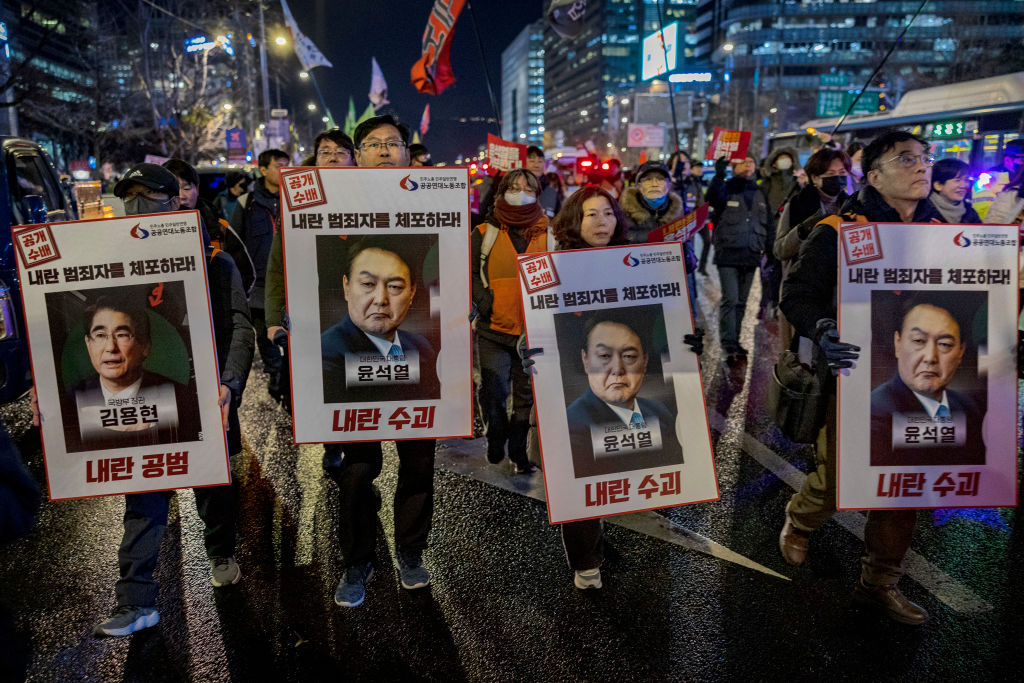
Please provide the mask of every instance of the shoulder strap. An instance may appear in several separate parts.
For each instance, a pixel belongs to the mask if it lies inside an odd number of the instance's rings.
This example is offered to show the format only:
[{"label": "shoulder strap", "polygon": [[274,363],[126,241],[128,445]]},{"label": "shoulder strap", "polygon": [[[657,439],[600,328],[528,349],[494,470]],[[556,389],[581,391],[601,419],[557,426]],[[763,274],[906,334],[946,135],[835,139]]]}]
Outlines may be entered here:
[{"label": "shoulder strap", "polygon": [[486,271],[487,260],[492,249],[500,233],[499,228],[487,222],[485,231],[482,238],[480,256],[480,274],[482,282],[485,288],[489,288],[489,282]]}]

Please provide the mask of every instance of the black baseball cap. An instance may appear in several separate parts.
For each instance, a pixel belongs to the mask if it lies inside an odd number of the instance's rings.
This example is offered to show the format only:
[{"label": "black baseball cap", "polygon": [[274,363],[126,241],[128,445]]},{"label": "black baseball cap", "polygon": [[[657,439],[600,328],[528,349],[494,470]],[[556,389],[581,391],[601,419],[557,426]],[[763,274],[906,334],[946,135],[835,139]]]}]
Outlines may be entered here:
[{"label": "black baseball cap", "polygon": [[153,191],[164,193],[171,197],[178,196],[180,188],[177,179],[173,173],[160,165],[149,163],[139,163],[129,169],[114,188],[114,195],[122,198],[132,184],[139,184]]},{"label": "black baseball cap", "polygon": [[634,176],[638,182],[647,174],[653,172],[660,173],[664,178],[669,179],[672,177],[666,165],[658,161],[649,161],[642,164],[637,170]]}]

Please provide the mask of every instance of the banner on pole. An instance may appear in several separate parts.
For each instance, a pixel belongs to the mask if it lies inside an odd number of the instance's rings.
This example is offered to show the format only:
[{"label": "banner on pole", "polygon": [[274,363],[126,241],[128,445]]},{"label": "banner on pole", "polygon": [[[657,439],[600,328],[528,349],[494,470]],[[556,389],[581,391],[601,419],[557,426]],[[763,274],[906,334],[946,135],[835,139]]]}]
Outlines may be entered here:
[{"label": "banner on pole", "polygon": [[[550,522],[558,523],[718,499],[718,491],[697,357],[682,344],[683,335],[693,331],[679,243],[626,246],[520,255],[518,259],[529,347],[543,349],[535,357],[533,383]],[[601,289],[595,289],[593,273],[602,273]]]},{"label": "banner on pole", "polygon": [[704,159],[715,160],[723,156],[732,161],[743,161],[747,155],[751,137],[751,131],[743,131],[729,130],[716,126],[713,130],[712,140]]},{"label": "banner on pole", "polygon": [[24,226],[13,230],[36,391],[38,396],[46,474],[51,500],[196,487],[229,483],[228,455],[218,402],[220,386],[210,316],[205,260],[196,211]]},{"label": "banner on pole", "polygon": [[505,172],[518,168],[524,168],[526,164],[528,146],[505,140],[488,133],[488,155],[490,168],[498,171]]},{"label": "banner on pole", "polygon": [[290,342],[294,435],[298,443],[367,441],[455,437],[472,434],[469,263],[468,171],[464,169],[293,168],[281,171],[283,237],[287,307],[291,323]]},{"label": "banner on pole", "polygon": [[466,0],[435,0],[430,16],[422,38],[422,56],[414,64],[411,70],[411,81],[416,90],[422,93],[435,95],[439,94],[455,81],[450,62],[451,39],[455,24]]},{"label": "banner on pole", "polygon": [[1018,233],[1017,226],[922,224],[843,224],[839,231],[840,255],[839,320],[842,340],[862,347],[857,366],[839,378],[838,507],[860,509],[1016,506],[1017,414],[1016,329],[1018,289]]}]

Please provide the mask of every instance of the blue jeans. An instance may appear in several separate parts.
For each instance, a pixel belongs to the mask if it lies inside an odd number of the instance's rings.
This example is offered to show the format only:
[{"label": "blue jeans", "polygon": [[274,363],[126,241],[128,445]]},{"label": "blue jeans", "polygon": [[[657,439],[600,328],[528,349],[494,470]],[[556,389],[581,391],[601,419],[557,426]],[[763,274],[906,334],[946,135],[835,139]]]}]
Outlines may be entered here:
[{"label": "blue jeans", "polygon": [[739,348],[738,334],[743,318],[750,289],[752,284],[756,266],[738,266],[718,265],[722,293],[719,314],[721,346],[725,352],[733,352]]}]

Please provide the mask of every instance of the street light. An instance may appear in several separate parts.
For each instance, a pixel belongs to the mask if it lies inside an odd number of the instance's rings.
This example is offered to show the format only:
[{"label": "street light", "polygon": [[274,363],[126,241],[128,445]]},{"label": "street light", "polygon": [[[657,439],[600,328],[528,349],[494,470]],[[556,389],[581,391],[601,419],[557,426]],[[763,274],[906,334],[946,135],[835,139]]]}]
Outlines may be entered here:
[{"label": "street light", "polygon": [[326,116],[323,116],[321,120],[322,120],[323,123],[327,123],[329,120],[330,119]]},{"label": "street light", "polygon": [[734,50],[735,46],[732,42],[726,42],[722,47],[723,51],[728,52],[730,52]]},{"label": "street light", "polygon": [[231,111],[233,107],[232,108],[232,104],[228,103],[226,103],[223,105],[223,109],[227,111]]},{"label": "street light", "polygon": [[309,73],[305,71],[300,71],[299,74],[300,79],[304,80],[309,78]]},{"label": "street light", "polygon": [[278,36],[275,40],[275,44],[279,46],[283,46],[287,44],[287,40],[286,38],[282,36]]},{"label": "street light", "polygon": [[310,103],[307,105],[307,109],[312,112],[312,111],[316,111],[317,107],[315,103]]}]

